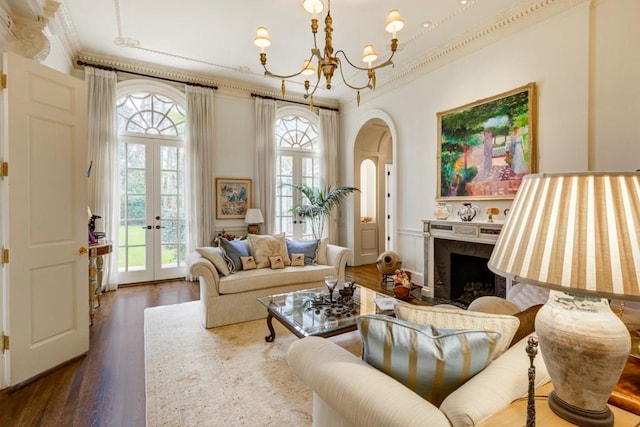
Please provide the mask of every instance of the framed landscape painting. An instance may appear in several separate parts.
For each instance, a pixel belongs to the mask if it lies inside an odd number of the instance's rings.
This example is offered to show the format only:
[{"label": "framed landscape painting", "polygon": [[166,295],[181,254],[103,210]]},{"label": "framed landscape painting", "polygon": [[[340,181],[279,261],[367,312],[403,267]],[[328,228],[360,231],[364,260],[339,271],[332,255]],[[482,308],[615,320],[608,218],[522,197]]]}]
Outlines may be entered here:
[{"label": "framed landscape painting", "polygon": [[244,218],[247,211],[251,206],[251,179],[216,178],[216,219],[231,219]]},{"label": "framed landscape painting", "polygon": [[524,175],[536,172],[536,105],[535,82],[501,94],[446,111],[437,113],[438,127],[438,153],[437,157],[438,179],[437,200],[454,200],[511,199],[515,196]]}]

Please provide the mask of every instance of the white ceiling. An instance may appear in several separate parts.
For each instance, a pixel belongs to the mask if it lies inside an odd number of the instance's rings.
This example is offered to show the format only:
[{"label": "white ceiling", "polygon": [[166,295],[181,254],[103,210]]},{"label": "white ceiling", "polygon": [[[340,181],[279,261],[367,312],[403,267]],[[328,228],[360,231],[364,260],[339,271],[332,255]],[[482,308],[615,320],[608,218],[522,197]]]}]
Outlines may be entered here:
[{"label": "white ceiling", "polygon": [[[100,58],[111,64],[141,61],[219,82],[238,82],[244,86],[267,88],[275,92],[279,91],[281,81],[264,77],[258,49],[252,42],[257,26],[266,26],[270,31],[272,46],[267,49],[269,69],[274,73],[290,74],[299,70],[304,59],[309,57],[313,41],[310,29],[310,15],[303,10],[301,0],[59,0],[61,4],[56,16],[72,54],[77,58]],[[354,64],[364,66],[359,57],[365,44],[374,43],[381,60],[388,59],[390,35],[384,31],[384,22],[389,9],[398,9],[405,19],[405,27],[398,35],[400,49],[394,58],[395,67],[388,67],[377,71],[378,87],[466,46],[475,44],[484,37],[507,28],[522,16],[539,14],[550,3],[565,3],[569,0],[469,0],[464,5],[458,0],[332,0],[330,9],[334,22],[334,50],[343,49]],[[317,99],[351,100],[356,95],[335,76],[333,90],[319,89]],[[36,15],[49,0],[7,0],[15,14]],[[362,74],[345,66],[344,75],[358,86],[367,81]],[[318,45],[322,49],[324,44],[324,11],[319,18]],[[302,75],[293,83],[287,83],[287,92],[302,92]],[[432,24],[428,27],[422,26],[427,20]]]}]

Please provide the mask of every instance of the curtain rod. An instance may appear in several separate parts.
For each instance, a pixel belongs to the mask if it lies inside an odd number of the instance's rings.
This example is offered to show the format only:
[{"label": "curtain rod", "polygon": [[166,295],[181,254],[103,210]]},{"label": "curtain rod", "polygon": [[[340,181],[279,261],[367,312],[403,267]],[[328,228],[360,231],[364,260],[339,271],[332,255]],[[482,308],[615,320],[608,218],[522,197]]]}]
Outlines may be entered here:
[{"label": "curtain rod", "polygon": [[[309,104],[302,102],[273,97],[272,96],[268,96],[260,95],[255,93],[251,93],[251,97],[256,97],[258,98],[271,100],[287,102],[297,104],[308,106]],[[315,105],[314,103],[314,107],[316,108],[334,111],[339,112],[339,108],[323,106]]]},{"label": "curtain rod", "polygon": [[79,60],[76,61],[79,66],[87,66],[108,71],[121,72],[135,75],[139,76],[146,77],[168,81],[176,83],[181,83],[193,86],[213,89],[214,90],[218,90],[218,85],[207,85],[183,80],[179,80],[156,76],[153,75],[135,72],[102,65],[94,64]]}]

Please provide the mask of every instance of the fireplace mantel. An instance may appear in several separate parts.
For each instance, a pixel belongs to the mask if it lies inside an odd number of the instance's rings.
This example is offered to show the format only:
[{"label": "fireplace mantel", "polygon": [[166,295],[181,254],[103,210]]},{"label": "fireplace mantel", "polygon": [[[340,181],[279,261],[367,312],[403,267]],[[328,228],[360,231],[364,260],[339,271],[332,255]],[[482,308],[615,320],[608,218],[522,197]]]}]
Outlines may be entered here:
[{"label": "fireplace mantel", "polygon": [[[422,291],[425,296],[434,297],[434,267],[435,263],[434,258],[435,253],[434,240],[439,239],[457,240],[457,241],[495,245],[498,237],[503,225],[502,223],[472,222],[467,222],[451,220],[422,220],[423,224],[424,248],[424,287]],[[511,281],[507,279],[506,287],[507,293],[511,285]]]}]

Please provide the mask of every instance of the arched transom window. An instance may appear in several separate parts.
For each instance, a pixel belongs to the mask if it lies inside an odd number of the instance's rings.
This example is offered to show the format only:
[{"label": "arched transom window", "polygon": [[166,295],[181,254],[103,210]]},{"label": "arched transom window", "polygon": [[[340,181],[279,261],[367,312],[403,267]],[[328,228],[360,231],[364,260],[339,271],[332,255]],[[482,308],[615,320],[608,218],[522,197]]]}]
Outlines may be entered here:
[{"label": "arched transom window", "polygon": [[180,105],[169,99],[154,93],[135,93],[121,97],[117,106],[118,116],[118,127],[119,133],[125,132],[140,133],[152,135],[177,136],[183,136],[184,132],[185,112]]}]

